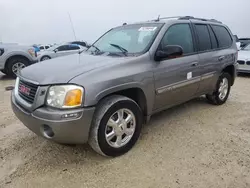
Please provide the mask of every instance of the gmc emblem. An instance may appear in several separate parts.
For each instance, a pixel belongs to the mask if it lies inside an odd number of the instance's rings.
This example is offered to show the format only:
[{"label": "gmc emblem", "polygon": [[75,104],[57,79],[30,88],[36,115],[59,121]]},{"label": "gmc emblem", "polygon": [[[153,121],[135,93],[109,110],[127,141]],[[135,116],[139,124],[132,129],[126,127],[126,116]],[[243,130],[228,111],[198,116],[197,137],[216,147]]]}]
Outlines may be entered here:
[{"label": "gmc emblem", "polygon": [[25,86],[20,84],[19,92],[20,90],[20,92],[25,94],[28,95],[30,94],[30,88],[29,88]]}]

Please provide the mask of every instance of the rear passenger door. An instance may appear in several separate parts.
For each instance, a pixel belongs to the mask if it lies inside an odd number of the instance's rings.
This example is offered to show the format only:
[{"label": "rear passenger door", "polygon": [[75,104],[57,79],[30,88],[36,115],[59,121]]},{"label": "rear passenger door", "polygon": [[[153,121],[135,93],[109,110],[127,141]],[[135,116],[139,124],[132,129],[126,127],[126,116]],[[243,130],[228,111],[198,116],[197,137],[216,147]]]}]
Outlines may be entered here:
[{"label": "rear passenger door", "polygon": [[181,23],[179,24],[174,24],[168,28],[159,45],[158,50],[161,50],[162,47],[169,45],[178,45],[182,47],[184,52],[183,56],[177,58],[171,59],[165,59],[157,63],[156,67],[154,71],[155,82],[156,92],[155,104],[154,109],[157,110],[175,105],[176,104],[181,103],[190,99],[194,96],[198,89],[200,80],[199,76],[200,76],[199,70],[197,65],[198,63],[198,56],[195,50],[193,35],[190,23]]},{"label": "rear passenger door", "polygon": [[225,64],[234,62],[236,57],[235,50],[231,47],[233,43],[232,37],[229,32],[225,27],[220,25],[200,24],[195,23],[194,26],[197,38],[198,44],[199,59],[199,63],[201,74],[201,81],[200,86],[198,92],[200,94],[204,94],[212,91],[215,89],[218,78],[222,69]]},{"label": "rear passenger door", "polygon": [[199,67],[201,75],[201,80],[198,92],[198,94],[202,94],[211,91],[215,82],[216,82],[216,74],[218,63],[219,54],[217,53],[216,49],[218,49],[218,43],[216,38],[215,35],[210,27],[210,25],[206,24],[195,23],[194,26],[195,31],[197,39],[198,52],[199,56]]}]

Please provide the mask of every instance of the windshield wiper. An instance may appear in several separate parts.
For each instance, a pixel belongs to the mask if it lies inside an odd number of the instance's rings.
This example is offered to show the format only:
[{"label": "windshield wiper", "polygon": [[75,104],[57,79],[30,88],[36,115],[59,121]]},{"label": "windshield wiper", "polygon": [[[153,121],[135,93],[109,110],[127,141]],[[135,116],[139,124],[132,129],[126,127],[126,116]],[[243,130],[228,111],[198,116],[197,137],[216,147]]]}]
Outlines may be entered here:
[{"label": "windshield wiper", "polygon": [[99,53],[101,50],[93,44],[89,47],[94,47]]},{"label": "windshield wiper", "polygon": [[124,55],[127,56],[128,51],[124,48],[116,44],[110,43],[110,45],[118,49],[122,52],[123,52]]}]

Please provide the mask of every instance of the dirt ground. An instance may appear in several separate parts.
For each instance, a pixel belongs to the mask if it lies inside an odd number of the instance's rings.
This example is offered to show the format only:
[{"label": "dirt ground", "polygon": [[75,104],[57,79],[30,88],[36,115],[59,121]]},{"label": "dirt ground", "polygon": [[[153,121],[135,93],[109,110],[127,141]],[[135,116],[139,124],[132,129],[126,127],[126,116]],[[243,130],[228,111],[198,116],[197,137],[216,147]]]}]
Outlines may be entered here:
[{"label": "dirt ground", "polygon": [[213,187],[237,188],[250,187],[250,80],[250,76],[244,76],[238,77],[228,102],[222,106],[214,106],[206,103],[204,98],[200,98],[153,116],[149,124],[144,127],[140,139],[133,149],[125,155],[117,158],[105,158],[95,153],[87,146],[63,146],[46,140],[35,135],[20,123],[13,114],[10,105],[10,91],[5,91],[5,87],[13,85],[14,81],[0,75],[0,187],[35,188],[43,187],[50,188],[63,187],[67,188],[72,187],[108,188],[115,187],[129,188],[136,187],[140,188],[155,187],[173,188],[182,187],[208,188]]}]

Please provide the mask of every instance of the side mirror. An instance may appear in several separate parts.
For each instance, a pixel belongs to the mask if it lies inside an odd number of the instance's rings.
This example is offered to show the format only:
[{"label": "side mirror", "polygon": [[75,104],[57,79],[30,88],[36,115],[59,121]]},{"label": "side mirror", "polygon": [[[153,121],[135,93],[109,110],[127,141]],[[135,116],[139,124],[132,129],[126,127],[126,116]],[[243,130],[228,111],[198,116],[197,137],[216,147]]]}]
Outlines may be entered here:
[{"label": "side mirror", "polygon": [[155,56],[155,60],[157,61],[161,61],[162,59],[166,59],[166,58],[170,59],[171,58],[175,58],[183,55],[183,50],[181,46],[177,45],[169,45],[165,46],[162,50],[157,50]]},{"label": "side mirror", "polygon": [[58,51],[58,49],[55,49],[54,52],[57,53]]}]

